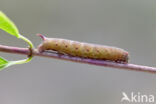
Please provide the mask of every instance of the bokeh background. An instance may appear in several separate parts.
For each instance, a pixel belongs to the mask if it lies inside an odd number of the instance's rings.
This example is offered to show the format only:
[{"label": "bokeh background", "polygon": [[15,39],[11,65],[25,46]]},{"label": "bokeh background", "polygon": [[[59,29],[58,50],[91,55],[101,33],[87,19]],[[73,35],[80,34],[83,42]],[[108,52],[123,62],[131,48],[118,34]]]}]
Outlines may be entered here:
[{"label": "bokeh background", "polygon": [[[156,46],[155,48],[156,40],[156,0],[0,0],[0,9],[8,15],[15,23],[19,29],[21,34],[22,34],[31,40],[36,47],[42,40],[34,34],[41,33],[49,37],[56,37],[92,43],[102,44],[119,47],[127,50],[130,54],[130,63],[152,66],[156,66]],[[53,59],[38,57],[34,57],[34,59],[28,64],[12,66],[0,72],[0,104],[106,104],[121,104],[122,93],[123,91],[130,95],[131,92],[145,94],[149,95],[150,94],[156,95],[156,74],[116,69],[91,65],[83,64]],[[23,47],[27,47],[26,43],[11,36],[0,29],[0,44]],[[9,60],[17,60],[27,57],[21,55],[9,54],[0,52],[0,55]]]}]

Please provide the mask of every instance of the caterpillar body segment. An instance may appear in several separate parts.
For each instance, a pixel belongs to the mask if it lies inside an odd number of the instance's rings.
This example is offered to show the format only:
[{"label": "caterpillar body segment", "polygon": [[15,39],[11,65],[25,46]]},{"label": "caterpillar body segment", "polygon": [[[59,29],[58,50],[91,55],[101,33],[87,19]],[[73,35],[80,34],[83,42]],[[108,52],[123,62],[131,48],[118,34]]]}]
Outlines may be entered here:
[{"label": "caterpillar body segment", "polygon": [[69,40],[56,38],[47,38],[40,34],[36,34],[39,36],[43,39],[43,43],[38,46],[38,51],[41,52],[48,50],[50,50],[57,51],[57,52],[73,56],[81,57],[86,58],[88,58],[100,60],[107,60],[111,61],[124,63],[128,63],[128,52],[124,50],[119,48],[106,46],[102,45],[98,45],[87,43],[80,42],[76,41]]}]

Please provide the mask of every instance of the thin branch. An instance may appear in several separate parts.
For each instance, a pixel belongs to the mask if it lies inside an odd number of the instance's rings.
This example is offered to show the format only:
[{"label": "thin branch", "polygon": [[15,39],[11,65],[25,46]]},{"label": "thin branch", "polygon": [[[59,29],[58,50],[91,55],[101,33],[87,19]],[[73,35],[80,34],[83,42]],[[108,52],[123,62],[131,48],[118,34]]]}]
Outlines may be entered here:
[{"label": "thin branch", "polygon": [[[91,59],[76,57],[71,56],[58,53],[46,52],[40,53],[36,50],[33,50],[33,55],[36,56],[40,56],[45,57],[58,59],[71,61],[75,62],[84,63],[95,65],[109,67],[115,68],[126,69],[139,71],[148,72],[156,73],[156,69],[155,67],[151,67],[139,65],[131,64],[125,64],[119,63],[108,61],[101,60]],[[17,54],[30,55],[29,53],[29,49],[27,48],[23,48],[15,47],[0,45],[0,52],[12,53]]]}]

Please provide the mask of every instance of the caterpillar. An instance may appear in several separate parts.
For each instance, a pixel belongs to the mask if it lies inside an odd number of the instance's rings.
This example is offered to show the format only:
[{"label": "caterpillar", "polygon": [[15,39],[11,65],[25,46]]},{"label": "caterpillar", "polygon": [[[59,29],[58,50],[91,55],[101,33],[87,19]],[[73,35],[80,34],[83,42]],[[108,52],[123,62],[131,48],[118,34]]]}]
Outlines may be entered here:
[{"label": "caterpillar", "polygon": [[40,34],[36,34],[43,39],[43,42],[37,48],[39,52],[43,52],[49,50],[55,51],[59,53],[65,54],[78,57],[94,59],[101,60],[106,60],[115,62],[128,63],[128,59],[129,57],[128,52],[122,49],[114,47],[106,46],[102,45],[98,45],[94,44],[86,43],[75,41],[65,39],[53,38],[48,38]]}]

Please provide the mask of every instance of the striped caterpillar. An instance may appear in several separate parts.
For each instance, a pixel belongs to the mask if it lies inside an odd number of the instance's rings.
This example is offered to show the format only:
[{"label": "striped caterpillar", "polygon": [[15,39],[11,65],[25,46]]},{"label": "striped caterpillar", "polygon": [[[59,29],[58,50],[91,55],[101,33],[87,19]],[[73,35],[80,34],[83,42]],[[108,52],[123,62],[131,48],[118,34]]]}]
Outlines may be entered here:
[{"label": "striped caterpillar", "polygon": [[69,40],[56,38],[47,38],[44,36],[40,34],[36,34],[39,36],[43,39],[43,43],[38,46],[38,51],[41,52],[48,50],[56,51],[56,52],[69,55],[74,56],[85,58],[95,59],[100,60],[106,60],[111,61],[124,63],[128,63],[128,52],[127,52],[124,50],[119,48],[106,46],[100,45],[91,44],[87,43],[84,43],[76,41]]}]

